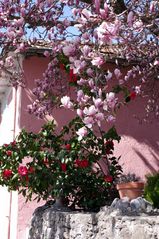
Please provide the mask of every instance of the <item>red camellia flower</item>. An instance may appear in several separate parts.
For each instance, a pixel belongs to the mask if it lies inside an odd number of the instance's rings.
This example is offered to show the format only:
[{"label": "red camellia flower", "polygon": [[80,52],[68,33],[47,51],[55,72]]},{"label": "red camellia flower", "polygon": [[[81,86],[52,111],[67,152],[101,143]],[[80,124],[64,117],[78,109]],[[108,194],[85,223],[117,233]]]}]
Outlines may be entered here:
[{"label": "red camellia flower", "polygon": [[71,149],[71,145],[70,144],[66,144],[65,147],[66,150],[70,150]]},{"label": "red camellia flower", "polygon": [[28,170],[26,166],[19,166],[18,169],[18,173],[20,176],[24,176],[28,175]]},{"label": "red camellia flower", "polygon": [[4,147],[8,147],[9,145],[8,144],[4,144]]},{"label": "red camellia flower", "polygon": [[48,158],[44,158],[43,162],[47,167],[49,165],[49,161]]},{"label": "red camellia flower", "polygon": [[12,141],[14,142],[11,142],[11,145],[14,147],[16,145],[16,141]]},{"label": "red camellia flower", "polygon": [[88,167],[89,163],[87,159],[79,160],[81,159],[76,159],[75,162],[75,166],[77,167],[84,168]]},{"label": "red camellia flower", "polygon": [[3,172],[3,177],[6,178],[10,178],[12,175],[12,170],[8,169],[5,169]]},{"label": "red camellia flower", "polygon": [[67,168],[67,167],[66,163],[61,163],[61,168],[63,172],[66,172]]},{"label": "red camellia flower", "polygon": [[83,159],[81,162],[81,167],[84,168],[88,167],[89,163],[87,159]]},{"label": "red camellia flower", "polygon": [[29,178],[27,174],[25,177],[26,186],[28,186],[29,180]]},{"label": "red camellia flower", "polygon": [[106,175],[105,177],[104,175],[104,181],[111,183],[112,183],[113,179],[114,178],[110,175]]},{"label": "red camellia flower", "polygon": [[136,92],[131,92],[130,95],[130,97],[133,101],[136,97]]},{"label": "red camellia flower", "polygon": [[12,156],[12,152],[13,151],[10,150],[6,151],[7,156]]},{"label": "red camellia flower", "polygon": [[34,173],[35,172],[35,168],[31,166],[30,166],[28,170],[29,173]]},{"label": "red camellia flower", "polygon": [[114,149],[114,144],[112,140],[108,140],[106,143],[106,147],[107,146],[112,149]]}]

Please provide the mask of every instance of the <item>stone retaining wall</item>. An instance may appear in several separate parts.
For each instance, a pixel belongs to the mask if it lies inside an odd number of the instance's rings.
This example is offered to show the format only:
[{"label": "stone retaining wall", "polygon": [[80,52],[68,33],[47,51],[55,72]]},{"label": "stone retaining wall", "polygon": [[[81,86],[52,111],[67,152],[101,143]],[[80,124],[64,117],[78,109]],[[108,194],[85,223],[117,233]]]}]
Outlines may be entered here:
[{"label": "stone retaining wall", "polygon": [[39,208],[34,212],[30,228],[29,235],[28,239],[159,239],[159,216],[142,215],[138,216],[119,216],[115,211],[103,210],[97,213],[88,213],[63,211],[59,211],[52,207],[43,206]]}]

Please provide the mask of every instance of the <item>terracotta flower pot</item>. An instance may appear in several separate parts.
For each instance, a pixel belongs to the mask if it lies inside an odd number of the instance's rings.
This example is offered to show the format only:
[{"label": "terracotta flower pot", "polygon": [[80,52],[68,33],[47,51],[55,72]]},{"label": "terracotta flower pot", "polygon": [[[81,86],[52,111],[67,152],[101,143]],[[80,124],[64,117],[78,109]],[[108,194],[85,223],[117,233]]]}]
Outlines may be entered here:
[{"label": "terracotta flower pot", "polygon": [[144,182],[130,182],[126,183],[117,184],[117,186],[116,186],[119,193],[121,200],[123,197],[127,197],[131,200],[134,199],[143,195],[144,186]]}]

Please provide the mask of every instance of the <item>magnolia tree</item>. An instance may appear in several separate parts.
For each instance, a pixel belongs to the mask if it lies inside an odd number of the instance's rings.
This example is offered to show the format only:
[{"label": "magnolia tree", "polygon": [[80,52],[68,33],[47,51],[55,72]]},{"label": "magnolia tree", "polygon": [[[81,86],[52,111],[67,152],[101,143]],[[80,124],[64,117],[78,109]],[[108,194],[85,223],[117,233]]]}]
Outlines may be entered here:
[{"label": "magnolia tree", "polygon": [[[159,92],[155,89],[158,82],[159,60],[159,48],[158,44],[159,28],[159,5],[158,1],[143,0],[121,1],[110,0],[106,1],[98,0],[91,1],[67,0],[40,0],[34,1],[28,0],[22,1],[18,0],[16,1],[6,0],[0,2],[0,40],[2,52],[1,68],[11,74],[10,78],[13,85],[21,84],[24,85],[25,80],[21,72],[17,72],[13,56],[7,56],[6,54],[11,51],[15,54],[25,53],[29,48],[41,44],[49,50],[44,51],[44,56],[50,59],[47,70],[43,75],[42,79],[36,81],[37,86],[33,92],[36,96],[36,100],[33,105],[28,107],[31,113],[35,113],[38,117],[42,117],[46,114],[52,114],[52,109],[56,106],[61,106],[71,110],[75,110],[85,125],[78,133],[80,140],[87,132],[87,128],[91,129],[96,125],[101,126],[101,122],[105,120],[111,122],[115,120],[115,114],[116,110],[121,104],[118,99],[117,93],[124,92],[124,103],[134,98],[137,94],[150,96],[147,107],[147,113],[153,112],[156,117],[159,114],[158,103]],[[124,75],[120,70],[121,59],[128,63],[129,67]],[[112,72],[107,66],[108,60],[113,60],[116,65]],[[69,86],[72,86],[77,98],[71,99],[69,93]],[[116,77],[116,85],[110,90],[109,84],[113,85],[112,77]],[[128,89],[129,82],[131,81],[132,89]]]},{"label": "magnolia tree", "polygon": [[[121,1],[83,0],[39,0],[35,1],[29,0],[5,0],[0,2],[0,40],[2,53],[0,64],[1,70],[10,76],[10,81],[16,88],[19,84],[25,88],[25,78],[22,70],[18,66],[18,60],[20,55],[25,53],[32,47],[42,46],[44,56],[49,59],[49,64],[41,79],[36,79],[36,88],[32,91],[36,98],[35,102],[28,106],[28,111],[38,117],[43,117],[47,114],[53,114],[53,107],[63,108],[74,111],[76,118],[63,128],[60,134],[54,133],[53,128],[47,127],[38,134],[26,133],[22,131],[17,140],[8,145],[3,145],[0,149],[1,160],[0,185],[8,185],[10,189],[20,189],[25,196],[28,189],[29,199],[34,192],[41,198],[48,198],[51,189],[53,197],[62,191],[67,196],[74,195],[80,205],[88,207],[105,200],[113,187],[115,179],[120,173],[121,169],[115,157],[110,157],[114,148],[113,140],[121,140],[114,128],[104,133],[102,126],[103,122],[114,122],[116,118],[116,112],[120,107],[133,99],[138,95],[147,96],[148,102],[146,110],[147,114],[152,113],[156,118],[159,114],[158,102],[159,96],[158,90],[159,54],[159,1],[141,0]],[[101,173],[102,165],[103,161],[105,165],[105,178]],[[31,162],[23,162],[24,157],[32,158]],[[127,65],[124,72],[120,70],[123,63]],[[95,186],[89,193],[87,189],[91,188],[89,182]],[[109,62],[114,62],[114,68],[109,68]],[[49,187],[54,182],[54,187]],[[48,181],[48,174],[51,179]],[[86,206],[88,200],[90,204]],[[101,200],[98,199],[101,194]]]}]

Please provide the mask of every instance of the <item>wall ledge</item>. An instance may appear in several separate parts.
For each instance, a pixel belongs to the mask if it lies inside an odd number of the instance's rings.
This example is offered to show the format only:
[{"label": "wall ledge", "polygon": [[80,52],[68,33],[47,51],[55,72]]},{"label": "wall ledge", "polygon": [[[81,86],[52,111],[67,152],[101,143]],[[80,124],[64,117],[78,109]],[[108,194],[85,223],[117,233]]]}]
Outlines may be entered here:
[{"label": "wall ledge", "polygon": [[118,210],[112,210],[108,207],[104,207],[100,212],[96,213],[92,212],[66,211],[59,211],[52,206],[45,205],[36,209],[31,220],[28,239],[138,239],[136,238],[145,239],[155,239],[159,238],[159,215],[149,215],[147,214],[134,216],[122,215],[118,215]]}]

